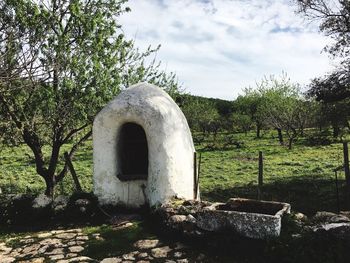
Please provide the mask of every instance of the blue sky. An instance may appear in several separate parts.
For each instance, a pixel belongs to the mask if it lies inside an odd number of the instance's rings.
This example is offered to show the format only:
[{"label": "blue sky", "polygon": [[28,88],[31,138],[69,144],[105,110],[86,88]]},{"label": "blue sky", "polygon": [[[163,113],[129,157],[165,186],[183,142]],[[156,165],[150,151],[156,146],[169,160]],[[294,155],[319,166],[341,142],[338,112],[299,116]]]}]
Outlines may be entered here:
[{"label": "blue sky", "polygon": [[129,0],[128,5],[132,11],[123,15],[120,20],[124,31],[128,38],[134,39],[137,47],[144,49],[149,45],[156,46],[161,43],[161,48],[157,55],[158,59],[162,61],[164,70],[175,72],[186,91],[198,95],[228,99],[234,99],[245,87],[252,86],[266,75],[280,75],[282,71],[286,72],[292,80],[306,86],[312,78],[319,76],[331,70],[331,62],[326,53],[321,52],[323,48],[330,40],[319,33],[316,25],[305,21],[303,17],[295,13],[296,7],[291,0]]}]

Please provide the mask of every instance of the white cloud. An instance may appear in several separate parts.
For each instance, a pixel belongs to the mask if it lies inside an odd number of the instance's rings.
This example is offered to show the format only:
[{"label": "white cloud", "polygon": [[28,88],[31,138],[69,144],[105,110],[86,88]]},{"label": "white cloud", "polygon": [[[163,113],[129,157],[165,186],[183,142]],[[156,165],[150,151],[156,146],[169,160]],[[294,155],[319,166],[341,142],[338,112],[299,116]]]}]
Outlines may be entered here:
[{"label": "white cloud", "polygon": [[232,99],[238,95],[244,87],[252,86],[265,75],[280,74],[283,70],[295,81],[306,85],[311,78],[321,75],[330,70],[330,62],[326,54],[321,54],[322,48],[328,43],[328,39],[319,34],[316,27],[305,22],[302,17],[295,14],[295,5],[286,0],[184,0],[130,0],[128,4],[133,11],[122,16],[120,21],[127,36],[134,39],[137,46],[144,49],[150,44],[154,46],[163,45],[157,55],[167,70],[176,72],[180,81],[189,92],[199,95]]}]

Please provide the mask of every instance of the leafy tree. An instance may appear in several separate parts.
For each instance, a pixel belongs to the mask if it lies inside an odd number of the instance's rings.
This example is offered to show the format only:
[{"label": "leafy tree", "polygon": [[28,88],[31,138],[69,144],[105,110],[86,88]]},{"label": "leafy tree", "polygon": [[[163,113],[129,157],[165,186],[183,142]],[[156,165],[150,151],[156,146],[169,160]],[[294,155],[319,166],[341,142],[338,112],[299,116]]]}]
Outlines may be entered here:
[{"label": "leafy tree", "polygon": [[[261,130],[263,126],[263,117],[260,110],[261,106],[263,102],[263,98],[259,92],[250,88],[244,90],[244,95],[239,96],[235,101],[234,104],[236,112],[238,112],[242,115],[250,116],[249,117],[249,118],[251,122],[249,126],[251,127],[253,123],[255,124],[256,132],[256,137],[259,138],[261,137]],[[244,121],[248,121],[247,117]],[[249,123],[246,123],[246,128],[248,124]]]},{"label": "leafy tree", "polygon": [[207,99],[203,99],[199,97],[188,95],[184,95],[186,96],[182,96],[181,108],[192,130],[201,131],[203,134],[218,131],[218,126],[220,126],[219,122],[220,116],[213,102]]},{"label": "leafy tree", "polygon": [[311,0],[303,1],[299,0],[300,12],[310,19],[320,22],[319,28],[325,35],[330,37],[334,40],[333,44],[326,46],[325,50],[330,53],[333,57],[339,57],[342,63],[332,72],[323,77],[314,79],[310,85],[308,95],[314,98],[322,103],[322,114],[333,127],[333,136],[337,137],[343,127],[348,127],[350,90],[350,2],[347,0],[327,1],[321,0]]},{"label": "leafy tree", "polygon": [[77,148],[90,137],[92,121],[96,113],[123,88],[140,81],[147,81],[167,87],[171,93],[177,92],[177,81],[173,74],[169,75],[159,70],[159,64],[154,62],[147,66],[143,60],[158,49],[149,48],[144,52],[135,49],[132,41],[126,40],[118,23],[118,17],[130,9],[124,6],[125,0],[49,0],[45,1],[23,0],[5,0],[0,2],[0,128],[11,139],[20,138],[29,146],[34,156],[37,172],[46,182],[46,194],[52,197],[55,185],[66,175],[67,165],[63,158],[62,147],[72,145],[68,151],[71,159]]},{"label": "leafy tree", "polygon": [[233,116],[232,117],[233,125],[237,127],[238,127],[238,129],[242,131],[247,135],[247,132],[251,130],[253,122],[252,121],[250,116],[245,114],[235,113],[231,115]]},{"label": "leafy tree", "polygon": [[283,144],[282,131],[284,131],[288,138],[288,148],[291,149],[293,143],[303,132],[307,120],[308,112],[307,104],[300,95],[299,89],[298,85],[292,83],[285,73],[279,78],[272,76],[269,78],[264,78],[258,85],[258,91],[264,99],[260,110],[266,123],[275,128],[278,132],[280,144]]},{"label": "leafy tree", "polygon": [[349,127],[348,121],[350,117],[350,63],[347,69],[344,63],[343,67],[321,78],[316,78],[310,83],[309,88],[308,95],[314,98],[321,103],[321,112],[324,120],[331,124],[333,131],[333,136],[336,137],[340,135],[341,130],[345,127]]}]

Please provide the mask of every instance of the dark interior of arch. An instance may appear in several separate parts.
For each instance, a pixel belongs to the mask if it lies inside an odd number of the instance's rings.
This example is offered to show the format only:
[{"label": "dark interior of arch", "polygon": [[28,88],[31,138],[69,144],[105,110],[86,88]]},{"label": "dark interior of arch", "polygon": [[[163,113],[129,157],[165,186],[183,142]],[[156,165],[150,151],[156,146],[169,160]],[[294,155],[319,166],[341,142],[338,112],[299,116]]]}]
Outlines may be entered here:
[{"label": "dark interior of arch", "polygon": [[118,142],[118,151],[120,168],[119,171],[118,178],[123,181],[142,179],[147,179],[148,173],[148,145],[146,135],[144,129],[140,125],[133,123],[126,123],[121,127],[120,136]]}]

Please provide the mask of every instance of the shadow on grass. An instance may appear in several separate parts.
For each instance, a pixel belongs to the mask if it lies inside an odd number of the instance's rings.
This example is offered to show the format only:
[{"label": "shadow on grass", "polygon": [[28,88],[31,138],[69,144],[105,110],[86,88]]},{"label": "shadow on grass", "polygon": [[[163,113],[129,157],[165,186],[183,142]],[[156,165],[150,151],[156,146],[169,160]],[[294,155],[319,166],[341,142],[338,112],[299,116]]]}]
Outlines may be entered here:
[{"label": "shadow on grass", "polygon": [[110,225],[104,225],[95,227],[87,228],[83,231],[87,234],[91,236],[96,233],[100,234],[102,238],[101,240],[97,240],[91,237],[87,242],[87,246],[84,252],[85,255],[92,257],[96,259],[102,259],[108,257],[120,256],[125,253],[135,250],[133,247],[133,243],[140,239],[151,239],[156,238],[155,234],[151,229],[150,223],[146,221],[141,222],[136,220],[131,227],[120,229],[118,229]]},{"label": "shadow on grass", "polygon": [[[288,179],[284,178],[283,180],[264,184],[262,190],[263,192],[262,199],[267,200],[286,202],[291,204],[293,210],[309,215],[313,215],[318,211],[327,211],[338,212],[337,196],[336,191],[335,181],[331,179],[317,179],[313,178],[293,179]],[[245,185],[232,188],[219,189],[219,188],[209,191],[202,191],[202,200],[217,201],[223,202],[230,198],[237,197],[257,199],[257,185]],[[340,210],[350,210],[350,205],[346,197],[346,189],[344,180],[338,182],[339,188],[339,206]]]}]

